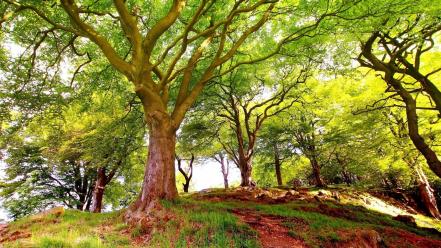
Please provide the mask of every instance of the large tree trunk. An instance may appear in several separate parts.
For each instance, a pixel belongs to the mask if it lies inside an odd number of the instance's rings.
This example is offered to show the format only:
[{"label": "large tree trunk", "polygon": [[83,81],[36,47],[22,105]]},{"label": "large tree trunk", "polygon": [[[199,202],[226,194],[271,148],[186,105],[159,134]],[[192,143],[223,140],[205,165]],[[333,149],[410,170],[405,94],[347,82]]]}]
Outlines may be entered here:
[{"label": "large tree trunk", "polygon": [[427,211],[431,216],[435,218],[440,219],[441,216],[438,208],[437,205],[436,199],[434,195],[434,191],[431,187],[428,181],[426,176],[421,167],[417,166],[416,168],[417,180],[419,194],[421,198],[421,201],[424,205]]},{"label": "large tree trunk", "polygon": [[176,134],[169,117],[163,114],[152,111],[147,117],[149,125],[149,145],[148,156],[142,188],[137,200],[130,206],[126,213],[126,219],[128,222],[135,223],[143,220],[144,216],[150,214],[155,214],[152,210],[161,208],[159,201],[162,199],[171,200],[177,198],[178,194],[176,186],[174,161],[175,157],[175,152]]},{"label": "large tree trunk", "polygon": [[313,172],[313,174],[316,186],[319,187],[324,187],[325,185],[321,177],[320,172],[320,167],[318,163],[316,158],[314,157],[310,159],[311,164]]},{"label": "large tree trunk", "polygon": [[98,213],[100,213],[102,209],[102,204],[104,192],[106,184],[106,180],[105,169],[104,167],[100,167],[97,171],[97,178],[95,183],[94,192],[93,190],[92,205],[91,212]]},{"label": "large tree trunk", "polygon": [[239,167],[241,174],[241,182],[240,186],[245,187],[255,187],[256,185],[254,181],[253,181],[251,177],[252,169],[251,161],[249,160],[242,160],[241,159]]},{"label": "large tree trunk", "polygon": [[277,181],[278,186],[282,186],[283,185],[281,171],[281,164],[280,157],[277,145],[274,145],[274,160],[275,170]]}]

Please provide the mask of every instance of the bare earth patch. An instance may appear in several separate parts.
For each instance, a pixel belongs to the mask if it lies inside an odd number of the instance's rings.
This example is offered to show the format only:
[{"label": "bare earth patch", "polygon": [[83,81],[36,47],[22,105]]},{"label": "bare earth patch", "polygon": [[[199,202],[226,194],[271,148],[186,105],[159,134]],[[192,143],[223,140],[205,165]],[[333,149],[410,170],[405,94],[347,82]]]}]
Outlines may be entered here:
[{"label": "bare earth patch", "polygon": [[262,215],[256,212],[244,209],[236,209],[231,212],[240,218],[240,220],[248,225],[258,232],[259,240],[263,248],[302,248],[307,246],[302,240],[296,239],[290,236],[287,228],[280,224],[285,219],[278,216],[266,215]]},{"label": "bare earth patch", "polygon": [[[32,235],[30,233],[18,231],[11,232],[8,230],[8,226],[5,224],[0,224],[0,244],[4,242],[9,242],[14,241],[20,239],[28,238]],[[1,248],[1,244],[0,246]]]}]

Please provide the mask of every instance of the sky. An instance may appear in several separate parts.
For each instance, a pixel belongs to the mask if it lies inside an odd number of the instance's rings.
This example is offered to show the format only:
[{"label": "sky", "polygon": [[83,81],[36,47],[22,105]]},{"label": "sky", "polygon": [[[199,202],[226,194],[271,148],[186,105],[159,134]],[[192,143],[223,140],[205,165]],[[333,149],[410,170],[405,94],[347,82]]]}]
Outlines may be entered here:
[{"label": "sky", "polygon": [[[207,160],[200,163],[194,165],[194,170],[190,190],[194,191],[198,191],[209,188],[223,187],[223,178],[220,165],[216,162],[211,160]],[[234,185],[240,183],[240,172],[238,168],[230,163],[231,169],[230,167],[229,184]],[[12,56],[19,56],[23,52],[23,48],[11,42],[6,42],[5,46],[10,51]],[[0,221],[7,219],[7,213],[3,207],[1,196],[0,198]],[[0,160],[0,178],[4,177],[5,173],[5,162],[2,160]],[[61,78],[70,78],[68,66],[65,66],[63,71],[61,73]],[[176,186],[181,187],[181,184]]]},{"label": "sky", "polygon": [[[202,164],[197,164],[194,166],[193,177],[192,179],[193,181],[191,189],[198,191],[209,188],[216,188],[223,187],[223,177],[221,171],[221,167],[219,163],[212,161],[207,161]],[[240,182],[240,172],[238,168],[230,163],[229,180],[229,184],[232,185],[236,184]]]},{"label": "sky", "polygon": [[[206,160],[201,163],[194,165],[193,174],[190,190],[195,191],[199,191],[204,189],[213,188],[219,188],[223,187],[223,176],[222,176],[220,164],[214,161],[210,160]],[[229,184],[232,185],[238,184],[240,181],[240,172],[238,168],[230,163],[229,180]],[[5,210],[2,205],[2,199],[0,196],[0,223],[8,219],[7,214]],[[0,160],[0,178],[4,177],[5,173],[5,162],[2,160]],[[176,186],[181,187],[180,184]]]}]

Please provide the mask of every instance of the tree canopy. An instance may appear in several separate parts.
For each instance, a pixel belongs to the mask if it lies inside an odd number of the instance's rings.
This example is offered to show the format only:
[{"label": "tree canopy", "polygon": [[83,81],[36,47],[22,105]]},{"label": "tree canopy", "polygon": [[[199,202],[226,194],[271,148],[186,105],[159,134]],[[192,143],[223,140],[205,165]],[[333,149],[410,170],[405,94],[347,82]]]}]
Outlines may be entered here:
[{"label": "tree canopy", "polygon": [[[0,146],[5,168],[0,187],[5,206],[14,219],[59,204],[80,210],[98,212],[106,208],[127,208],[124,219],[134,225],[154,220],[163,200],[176,200],[181,183],[185,192],[191,190],[194,166],[217,160],[225,188],[230,186],[228,179],[230,166],[239,168],[242,187],[295,185],[325,187],[329,184],[359,185],[368,187],[411,188],[415,185],[440,185],[441,167],[439,141],[441,107],[440,78],[441,7],[431,1],[391,0],[237,0],[219,1],[209,0],[129,1],[59,0],[55,1],[3,0],[0,4],[0,133]],[[431,189],[421,187],[421,193],[432,200]],[[430,213],[437,215],[432,205]],[[183,174],[177,180],[176,172]]]}]

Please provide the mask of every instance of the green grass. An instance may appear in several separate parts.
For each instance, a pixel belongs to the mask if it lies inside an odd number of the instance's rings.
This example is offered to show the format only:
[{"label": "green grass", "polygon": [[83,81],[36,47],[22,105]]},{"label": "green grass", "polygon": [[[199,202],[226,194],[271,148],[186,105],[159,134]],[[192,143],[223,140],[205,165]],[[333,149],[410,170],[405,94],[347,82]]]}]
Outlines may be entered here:
[{"label": "green grass", "polygon": [[103,224],[110,223],[117,223],[121,222],[118,212],[111,213],[95,214],[72,210],[66,210],[64,214],[58,217],[52,215],[48,215],[41,218],[35,219],[31,217],[25,218],[12,223],[9,226],[11,232],[17,231],[31,233],[30,238],[4,244],[4,247],[26,247],[59,248],[88,248],[117,247],[121,244],[125,237],[115,234],[117,232],[110,229],[103,240],[100,236],[100,228]]},{"label": "green grass", "polygon": [[152,240],[152,244],[157,243],[161,247],[197,247],[259,247],[256,241],[257,237],[257,233],[244,224],[240,223],[237,217],[226,211],[235,203],[221,203],[199,202],[189,199],[183,199],[173,202],[163,202],[163,206],[171,210],[177,215],[178,221],[172,221],[167,223],[163,232],[159,232],[155,234]]},{"label": "green grass", "polygon": [[[320,202],[299,200],[284,204],[260,204],[252,202],[231,201],[213,202],[196,200],[190,195],[175,201],[163,201],[162,204],[172,215],[169,221],[158,222],[152,234],[140,227],[130,227],[123,222],[119,212],[99,214],[86,213],[74,210],[66,210],[64,214],[60,216],[48,215],[43,218],[37,219],[31,217],[22,219],[10,224],[10,230],[30,233],[32,237],[3,244],[4,247],[46,247],[50,248],[63,247],[69,248],[130,247],[158,247],[162,248],[177,247],[204,247],[208,248],[227,247],[258,248],[258,234],[250,227],[240,221],[230,210],[237,209],[244,209],[265,215],[279,216],[284,217],[279,223],[288,229],[288,235],[296,239],[301,240],[311,247],[320,247],[326,244],[336,244],[347,239],[348,235],[340,235],[344,233],[349,234],[361,229],[373,229],[380,233],[385,226],[409,231],[422,236],[434,236],[424,230],[408,226],[403,223],[393,220],[391,216],[366,209],[362,207],[348,204],[344,205],[331,201]],[[324,214],[319,211],[325,206],[333,211],[340,211],[347,214],[335,217]],[[142,242],[147,236],[151,239],[147,244]]]}]

